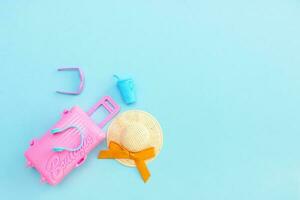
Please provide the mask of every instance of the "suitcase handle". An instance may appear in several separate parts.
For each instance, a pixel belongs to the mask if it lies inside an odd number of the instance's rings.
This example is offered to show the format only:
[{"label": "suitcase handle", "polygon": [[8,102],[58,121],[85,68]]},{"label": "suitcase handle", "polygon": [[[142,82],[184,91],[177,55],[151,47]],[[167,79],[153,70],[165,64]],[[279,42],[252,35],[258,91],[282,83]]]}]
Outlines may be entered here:
[{"label": "suitcase handle", "polygon": [[89,111],[87,112],[88,116],[92,116],[95,111],[101,106],[102,106],[109,112],[109,116],[108,114],[105,119],[98,124],[99,127],[102,128],[119,112],[120,108],[120,106],[116,104],[114,100],[109,96],[104,96],[103,98],[92,107],[91,107]]}]

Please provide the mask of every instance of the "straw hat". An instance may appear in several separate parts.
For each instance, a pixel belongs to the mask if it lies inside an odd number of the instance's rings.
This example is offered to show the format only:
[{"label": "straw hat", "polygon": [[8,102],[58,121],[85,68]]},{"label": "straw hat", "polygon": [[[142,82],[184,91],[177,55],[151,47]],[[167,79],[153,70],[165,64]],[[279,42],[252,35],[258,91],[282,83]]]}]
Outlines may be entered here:
[{"label": "straw hat", "polygon": [[[117,116],[112,122],[108,129],[107,136],[107,145],[112,141],[118,143],[126,148],[130,151],[135,152],[143,150],[150,147],[155,147],[155,157],[146,161],[148,162],[154,159],[159,153],[162,147],[163,141],[163,137],[162,130],[157,120],[150,114],[146,112],[138,110],[131,110],[123,113]],[[128,159],[117,159],[121,164],[132,167],[136,167],[134,160]]]}]

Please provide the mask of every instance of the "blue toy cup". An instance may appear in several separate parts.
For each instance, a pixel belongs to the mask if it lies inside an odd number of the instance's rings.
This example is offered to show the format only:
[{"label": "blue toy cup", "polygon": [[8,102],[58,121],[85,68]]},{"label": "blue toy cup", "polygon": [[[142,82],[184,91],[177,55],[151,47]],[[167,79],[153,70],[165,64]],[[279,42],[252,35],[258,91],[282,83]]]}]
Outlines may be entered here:
[{"label": "blue toy cup", "polygon": [[124,80],[118,79],[117,86],[121,94],[123,101],[127,104],[132,104],[136,102],[136,94],[135,87],[133,79],[122,79]]}]

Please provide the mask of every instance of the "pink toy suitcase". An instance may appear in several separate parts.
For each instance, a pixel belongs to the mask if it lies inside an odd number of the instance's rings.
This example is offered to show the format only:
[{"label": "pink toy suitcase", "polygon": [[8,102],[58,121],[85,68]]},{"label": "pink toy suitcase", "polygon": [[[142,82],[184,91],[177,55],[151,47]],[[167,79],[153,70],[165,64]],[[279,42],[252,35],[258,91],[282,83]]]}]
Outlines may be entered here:
[{"label": "pink toy suitcase", "polygon": [[[68,174],[75,168],[81,165],[86,159],[89,152],[101,142],[105,137],[105,133],[101,128],[115,116],[119,112],[120,108],[113,100],[110,96],[104,97],[97,103],[86,113],[80,107],[75,106],[70,110],[65,110],[62,114],[61,119],[39,139],[32,140],[28,149],[25,153],[25,158],[26,156],[28,166],[36,168],[41,175],[41,179],[43,182],[47,182],[52,185],[56,185]],[[91,115],[102,105],[109,113],[101,123],[97,125],[91,118]]]}]

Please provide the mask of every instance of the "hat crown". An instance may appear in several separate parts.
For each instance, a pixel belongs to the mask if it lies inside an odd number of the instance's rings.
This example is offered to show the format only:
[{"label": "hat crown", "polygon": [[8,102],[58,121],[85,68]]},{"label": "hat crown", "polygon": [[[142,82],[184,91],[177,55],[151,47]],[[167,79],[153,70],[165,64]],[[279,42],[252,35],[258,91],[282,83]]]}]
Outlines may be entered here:
[{"label": "hat crown", "polygon": [[149,147],[149,139],[150,135],[148,129],[144,126],[140,124],[136,123],[132,124],[130,124],[124,128],[124,129],[121,135],[121,144],[131,151],[140,151],[145,149]]}]

